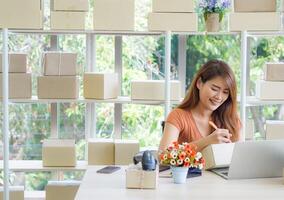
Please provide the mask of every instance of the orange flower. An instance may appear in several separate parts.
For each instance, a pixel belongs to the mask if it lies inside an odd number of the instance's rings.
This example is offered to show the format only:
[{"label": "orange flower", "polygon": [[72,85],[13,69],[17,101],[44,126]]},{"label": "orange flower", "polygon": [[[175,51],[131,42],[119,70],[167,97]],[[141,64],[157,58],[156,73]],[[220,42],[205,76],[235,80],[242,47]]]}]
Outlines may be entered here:
[{"label": "orange flower", "polygon": [[181,152],[179,155],[179,159],[182,160],[184,160],[186,156],[186,153],[185,152]]},{"label": "orange flower", "polygon": [[184,162],[184,167],[189,167],[190,163],[188,162]]}]

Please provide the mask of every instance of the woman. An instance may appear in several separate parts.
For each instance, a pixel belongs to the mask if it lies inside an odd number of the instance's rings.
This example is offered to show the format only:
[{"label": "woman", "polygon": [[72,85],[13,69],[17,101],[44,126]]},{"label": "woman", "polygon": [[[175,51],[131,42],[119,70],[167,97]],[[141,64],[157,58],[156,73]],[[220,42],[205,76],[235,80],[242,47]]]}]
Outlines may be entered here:
[{"label": "woman", "polygon": [[[194,143],[197,147],[197,151],[201,150],[209,144],[237,142],[240,138],[241,123],[237,113],[237,88],[235,78],[233,73],[229,66],[225,62],[218,60],[211,60],[202,66],[197,73],[194,78],[187,94],[182,103],[175,109],[171,111],[166,121],[163,136],[161,140],[159,150],[165,150],[173,141]],[[211,120],[216,126],[212,125],[208,124]]]}]

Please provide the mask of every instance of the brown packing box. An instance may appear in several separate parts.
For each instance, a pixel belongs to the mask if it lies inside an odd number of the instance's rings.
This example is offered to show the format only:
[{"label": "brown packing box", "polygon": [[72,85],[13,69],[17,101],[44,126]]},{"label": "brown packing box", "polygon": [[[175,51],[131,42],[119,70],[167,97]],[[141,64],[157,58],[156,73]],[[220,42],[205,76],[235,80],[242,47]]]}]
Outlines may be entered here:
[{"label": "brown packing box", "polygon": [[93,26],[95,30],[108,30],[129,31],[134,31],[135,4],[135,0],[95,0],[94,7],[93,20]]},{"label": "brown packing box", "polygon": [[114,144],[113,139],[89,139],[88,144],[88,165],[113,165],[114,163]]},{"label": "brown packing box", "polygon": [[43,61],[44,75],[48,76],[53,75],[72,76],[76,76],[76,70],[77,58],[77,54],[75,53],[61,52],[44,52],[43,55]]},{"label": "brown packing box", "polygon": [[0,0],[0,28],[22,29],[42,29],[43,13],[41,9],[41,0]]},{"label": "brown packing box", "polygon": [[196,13],[149,13],[148,20],[148,27],[149,31],[175,31],[179,32],[186,31],[197,31],[198,23],[198,17]]},{"label": "brown packing box", "polygon": [[117,98],[118,96],[119,85],[118,80],[118,75],[115,73],[85,73],[84,76],[84,82],[83,86],[84,92],[84,98],[103,99],[108,99]]},{"label": "brown packing box", "polygon": [[276,12],[276,0],[234,0],[234,12]]},{"label": "brown packing box", "polygon": [[51,0],[51,9],[55,11],[86,11],[86,13],[89,9],[89,1],[87,0]]},{"label": "brown packing box", "polygon": [[153,0],[152,3],[152,12],[184,12],[195,12],[195,5],[194,0]]},{"label": "brown packing box", "polygon": [[[30,99],[32,95],[32,89],[31,74],[29,73],[9,73],[9,98],[12,99]],[[0,96],[2,99],[2,73],[0,73]]]},{"label": "brown packing box", "polygon": [[38,98],[41,99],[77,99],[79,95],[79,78],[76,76],[39,76],[38,79]]},{"label": "brown packing box", "polygon": [[284,81],[284,63],[266,63],[266,65],[264,67],[264,80],[269,81]]},{"label": "brown packing box", "polygon": [[242,12],[244,13],[231,13],[230,16],[230,20],[229,24],[230,28],[230,31],[242,31],[246,30],[251,31],[276,31],[281,29],[281,20],[280,13],[274,12],[252,12],[248,13]]},{"label": "brown packing box", "polygon": [[284,121],[282,120],[266,120],[266,140],[279,140],[284,139]]},{"label": "brown packing box", "polygon": [[[10,189],[9,194],[10,200],[24,200],[24,186],[10,186],[9,189]],[[0,200],[1,200],[5,199],[3,197],[4,190],[2,185],[0,188]]]},{"label": "brown packing box", "polygon": [[42,156],[43,166],[48,167],[60,167],[58,166],[65,167],[72,167],[76,166],[76,157],[75,144],[75,140],[57,139],[46,139],[43,141],[42,152]]},{"label": "brown packing box", "polygon": [[282,92],[284,87],[284,82],[282,81],[270,81],[258,80],[256,81],[255,90],[255,94],[256,98],[264,100],[284,100],[284,93]]},{"label": "brown packing box", "polygon": [[116,139],[114,143],[115,143],[115,165],[128,165],[131,163],[133,163],[133,156],[137,154],[139,151],[139,141],[135,140],[126,140]]},{"label": "brown packing box", "polygon": [[223,144],[213,144],[208,146],[204,149],[202,150],[202,154],[205,160],[205,169],[218,168],[222,167],[226,167],[230,165],[233,151],[234,147],[234,143],[225,143]]},{"label": "brown packing box", "polygon": [[50,28],[54,30],[84,30],[85,28],[85,20],[86,12],[80,12],[62,11],[51,11],[50,18]]},{"label": "brown packing box", "polygon": [[75,181],[71,180],[73,181],[48,181],[48,183],[45,188],[46,194],[46,200],[63,200],[62,196],[63,198],[64,196],[64,200],[74,200],[77,192],[80,186],[80,181]]},{"label": "brown packing box", "polygon": [[158,182],[158,178],[159,170],[157,166],[155,171],[146,171],[142,170],[142,167],[140,162],[139,164],[135,165],[131,164],[126,170],[126,188],[141,189],[153,189],[157,188]]},{"label": "brown packing box", "polygon": [[[136,100],[164,100],[165,98],[165,81],[161,80],[135,80],[131,81],[131,99]],[[180,82],[178,81],[171,81],[171,100],[175,100],[179,101],[181,97],[180,92]]]},{"label": "brown packing box", "polygon": [[[9,72],[12,73],[26,73],[27,71],[27,54],[25,53],[9,53],[8,57],[9,67]],[[0,70],[1,74],[3,72],[2,67],[2,53],[0,53]]]}]

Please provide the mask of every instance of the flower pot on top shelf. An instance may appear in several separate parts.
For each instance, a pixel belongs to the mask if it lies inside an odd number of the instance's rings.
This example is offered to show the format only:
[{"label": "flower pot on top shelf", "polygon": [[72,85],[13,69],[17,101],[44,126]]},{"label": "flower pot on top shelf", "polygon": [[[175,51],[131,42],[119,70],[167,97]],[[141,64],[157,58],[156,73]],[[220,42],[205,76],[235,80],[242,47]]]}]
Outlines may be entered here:
[{"label": "flower pot on top shelf", "polygon": [[222,21],[223,17],[228,10],[230,6],[230,0],[199,0],[198,8],[197,9],[203,14],[205,21],[205,25],[206,31],[211,32],[218,32],[220,29],[220,25]]},{"label": "flower pot on top shelf", "polygon": [[205,18],[205,23],[206,31],[211,32],[216,32],[220,31],[220,26],[221,22],[219,16],[219,14],[217,13],[209,13],[211,14],[207,14]]}]

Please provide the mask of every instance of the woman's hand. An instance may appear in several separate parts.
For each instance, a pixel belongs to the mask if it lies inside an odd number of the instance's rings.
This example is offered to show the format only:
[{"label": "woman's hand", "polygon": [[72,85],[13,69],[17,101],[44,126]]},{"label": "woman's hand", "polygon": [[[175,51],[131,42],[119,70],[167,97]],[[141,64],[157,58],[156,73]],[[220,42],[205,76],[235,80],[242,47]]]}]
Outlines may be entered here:
[{"label": "woman's hand", "polygon": [[209,139],[209,143],[211,144],[226,143],[231,143],[230,137],[233,135],[229,133],[228,129],[217,129],[209,135],[206,137]]}]

